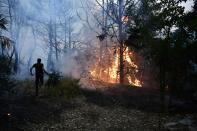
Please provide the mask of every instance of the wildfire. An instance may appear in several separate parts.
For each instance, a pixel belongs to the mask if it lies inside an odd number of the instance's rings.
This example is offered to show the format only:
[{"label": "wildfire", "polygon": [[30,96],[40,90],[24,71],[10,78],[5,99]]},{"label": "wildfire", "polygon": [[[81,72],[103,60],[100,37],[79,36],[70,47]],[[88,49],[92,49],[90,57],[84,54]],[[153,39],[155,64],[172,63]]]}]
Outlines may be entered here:
[{"label": "wildfire", "polygon": [[115,58],[114,62],[110,68],[109,66],[109,75],[110,73],[109,77],[111,78],[111,82],[114,83],[116,83],[118,75],[119,59],[117,58],[119,58],[119,54],[116,54],[114,60]]},{"label": "wildfire", "polygon": [[[105,68],[99,69],[99,67],[98,65],[93,67],[93,68],[90,72],[90,73],[93,78],[94,79],[101,80],[105,82],[112,83],[118,83],[119,81],[119,64],[120,66],[119,59],[119,53],[117,53],[119,51],[115,51],[116,53],[112,54],[112,59],[113,57],[111,64],[107,65],[107,68]],[[136,78],[135,74],[139,71],[138,67],[134,62],[132,59],[134,56],[132,52],[131,51],[130,52],[128,47],[127,46],[124,52],[124,64],[125,70],[124,68],[126,83],[127,83],[134,86],[138,87],[142,87],[142,84],[140,80]]]},{"label": "wildfire", "polygon": [[128,47],[126,47],[126,49],[124,53],[125,60],[129,65],[128,69],[129,68],[133,68],[134,69],[132,73],[132,74],[134,78],[134,80],[133,78],[132,80],[131,73],[130,71],[127,75],[127,77],[129,84],[139,87],[142,87],[141,81],[136,78],[135,73],[139,72],[138,71],[138,66],[133,62],[131,58],[133,58],[134,57],[132,52],[130,52]]}]

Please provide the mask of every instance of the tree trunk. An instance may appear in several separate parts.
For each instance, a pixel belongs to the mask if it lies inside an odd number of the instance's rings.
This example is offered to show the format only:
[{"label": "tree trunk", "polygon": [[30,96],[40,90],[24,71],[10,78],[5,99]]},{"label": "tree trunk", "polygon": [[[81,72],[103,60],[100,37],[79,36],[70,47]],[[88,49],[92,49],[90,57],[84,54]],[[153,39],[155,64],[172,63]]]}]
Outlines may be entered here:
[{"label": "tree trunk", "polygon": [[30,68],[31,67],[33,55],[36,48],[36,43],[37,45],[36,39],[35,32],[33,28],[32,27],[32,32],[34,40],[34,45],[33,49],[30,53],[30,55],[28,61],[28,72]]},{"label": "tree trunk", "polygon": [[11,35],[11,39],[15,41],[14,46],[14,55],[15,57],[13,69],[16,74],[18,71],[18,63],[19,59],[17,46],[18,42],[17,44],[16,40],[17,39],[14,35],[15,31],[13,26],[14,24],[14,19],[13,12],[14,8],[13,10],[14,6],[13,8],[14,4],[13,1],[9,0],[7,0],[8,4],[8,11],[10,19],[10,27]]},{"label": "tree trunk", "polygon": [[55,48],[56,61],[58,62],[59,58],[58,46],[57,37],[57,31],[56,27],[57,28],[55,23],[54,29],[54,33],[56,34],[54,34]]},{"label": "tree trunk", "polygon": [[119,83],[122,84],[124,83],[124,63],[123,56],[124,58],[123,54],[124,50],[123,52],[123,42],[124,44],[122,36],[123,30],[123,25],[121,20],[123,15],[123,11],[122,13],[123,9],[123,0],[119,0],[119,22],[118,20],[119,24],[119,39],[120,49],[119,53],[120,51],[120,55],[119,58],[120,56],[119,61],[120,61],[119,65],[120,63],[119,68]]},{"label": "tree trunk", "polygon": [[69,39],[68,38],[69,46],[69,50],[71,50],[71,17],[69,17],[69,20],[68,27],[69,25],[68,29],[69,33],[68,31],[69,35],[68,33],[69,37],[68,35]]},{"label": "tree trunk", "polygon": [[49,36],[49,50],[47,64],[47,68],[48,70],[52,70],[53,69],[52,64],[52,58],[53,46],[53,42],[52,38],[53,40],[52,29],[52,23],[51,20],[48,28],[49,28],[48,36],[49,34],[48,38]]},{"label": "tree trunk", "polygon": [[65,22],[64,27],[65,25],[65,29],[64,32],[65,30],[64,34],[65,32],[64,36],[65,38],[64,39],[65,43],[64,48],[66,52],[67,44],[67,19],[65,17]]}]

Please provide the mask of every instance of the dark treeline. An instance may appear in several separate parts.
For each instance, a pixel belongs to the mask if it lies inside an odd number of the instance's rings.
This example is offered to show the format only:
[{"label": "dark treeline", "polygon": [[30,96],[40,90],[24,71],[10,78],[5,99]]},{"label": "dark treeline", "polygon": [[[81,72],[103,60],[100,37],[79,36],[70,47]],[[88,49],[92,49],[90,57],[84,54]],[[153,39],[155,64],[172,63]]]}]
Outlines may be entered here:
[{"label": "dark treeline", "polygon": [[[197,46],[197,36],[196,38],[197,26],[196,24],[197,20],[197,1],[194,1],[195,5],[193,7],[192,11],[185,13],[184,8],[180,5],[182,2],[186,2],[186,0],[162,0],[159,2],[156,0],[141,0],[139,8],[135,8],[131,0],[127,9],[127,14],[132,20],[129,26],[128,32],[130,36],[128,40],[127,39],[127,44],[136,50],[140,50],[147,60],[153,64],[157,75],[157,79],[159,83],[160,90],[162,94],[167,92],[172,96],[177,96],[183,98],[196,99],[197,91],[197,52],[196,54]],[[161,99],[164,100],[164,95],[161,95]],[[171,102],[171,99],[168,100]]]}]

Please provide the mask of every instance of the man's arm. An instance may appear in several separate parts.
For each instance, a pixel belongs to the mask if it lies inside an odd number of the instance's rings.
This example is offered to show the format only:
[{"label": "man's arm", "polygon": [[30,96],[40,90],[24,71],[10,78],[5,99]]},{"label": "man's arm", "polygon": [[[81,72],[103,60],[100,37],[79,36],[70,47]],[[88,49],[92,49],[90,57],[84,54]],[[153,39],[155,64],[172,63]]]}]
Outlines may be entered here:
[{"label": "man's arm", "polygon": [[43,70],[45,74],[49,75],[49,73],[45,70],[44,65],[43,63]]},{"label": "man's arm", "polygon": [[35,63],[30,69],[30,73],[33,77],[33,75],[32,71],[35,66]]},{"label": "man's arm", "polygon": [[49,75],[49,73],[43,68],[45,74]]}]

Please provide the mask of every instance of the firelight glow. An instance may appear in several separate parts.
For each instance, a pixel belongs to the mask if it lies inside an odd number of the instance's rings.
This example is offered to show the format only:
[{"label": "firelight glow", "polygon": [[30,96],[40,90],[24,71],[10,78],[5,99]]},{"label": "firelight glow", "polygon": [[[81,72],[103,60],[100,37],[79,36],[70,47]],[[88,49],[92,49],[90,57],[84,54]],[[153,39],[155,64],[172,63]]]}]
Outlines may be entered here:
[{"label": "firelight glow", "polygon": [[[114,54],[112,56],[113,60],[111,65],[108,65],[108,67],[104,69],[100,69],[100,67],[99,66],[95,66],[91,69],[90,73],[93,80],[97,80],[106,82],[107,83],[113,83],[115,84],[119,82],[119,54],[117,50],[116,53]],[[135,75],[138,71],[138,65],[136,65],[132,59],[134,56],[132,52],[131,51],[130,52],[128,47],[127,46],[124,52],[124,56],[125,66],[129,71],[126,73],[125,78],[125,84],[127,84],[138,87],[142,87],[142,83]]]}]

